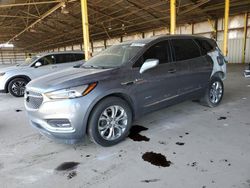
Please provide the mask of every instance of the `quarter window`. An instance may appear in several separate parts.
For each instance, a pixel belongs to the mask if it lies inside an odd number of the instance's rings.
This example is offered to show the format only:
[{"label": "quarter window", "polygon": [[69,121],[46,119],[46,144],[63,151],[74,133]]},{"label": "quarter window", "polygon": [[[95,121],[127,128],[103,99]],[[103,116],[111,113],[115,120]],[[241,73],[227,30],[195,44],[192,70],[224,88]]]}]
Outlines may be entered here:
[{"label": "quarter window", "polygon": [[80,53],[78,54],[74,54],[75,56],[75,61],[85,60],[83,59],[85,59],[85,55]]},{"label": "quarter window", "polygon": [[192,39],[172,39],[171,42],[175,56],[175,60],[177,61],[181,61],[190,59],[195,58],[201,56],[199,47],[198,46]]},{"label": "quarter window", "polygon": [[202,55],[205,55],[212,50],[214,49],[212,48],[214,48],[212,44],[211,44],[206,40],[196,39],[195,41],[199,44],[201,51]]}]

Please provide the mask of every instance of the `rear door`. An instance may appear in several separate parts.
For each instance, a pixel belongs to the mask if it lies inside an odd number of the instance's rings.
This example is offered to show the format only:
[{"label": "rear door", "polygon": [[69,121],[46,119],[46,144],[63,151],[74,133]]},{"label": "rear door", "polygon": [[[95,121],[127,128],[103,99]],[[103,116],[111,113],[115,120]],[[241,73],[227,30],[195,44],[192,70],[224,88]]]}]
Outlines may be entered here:
[{"label": "rear door", "polygon": [[62,54],[57,54],[55,55],[56,61],[56,65],[54,66],[55,68],[53,69],[60,70],[65,69],[71,67],[73,67],[75,64],[75,57],[73,53],[64,53]]},{"label": "rear door", "polygon": [[207,63],[206,59],[201,55],[200,49],[198,45],[194,40],[190,39],[171,39],[171,44],[177,69],[176,77],[178,85],[178,95],[182,95],[185,94],[201,89],[205,84],[208,81],[207,76],[207,68],[206,70]]},{"label": "rear door", "polygon": [[[133,80],[137,80],[134,85],[132,89],[137,102],[140,109],[144,109],[143,111],[144,113],[156,109],[162,105],[162,103],[166,102],[176,96],[177,92],[175,82],[175,76],[176,68],[175,63],[172,62],[172,57],[171,55],[169,41],[168,40],[159,42],[150,47],[139,59],[134,65],[132,69],[132,74]],[[139,71],[142,65],[147,59],[158,59],[160,64],[156,67],[148,70],[140,75]]]}]

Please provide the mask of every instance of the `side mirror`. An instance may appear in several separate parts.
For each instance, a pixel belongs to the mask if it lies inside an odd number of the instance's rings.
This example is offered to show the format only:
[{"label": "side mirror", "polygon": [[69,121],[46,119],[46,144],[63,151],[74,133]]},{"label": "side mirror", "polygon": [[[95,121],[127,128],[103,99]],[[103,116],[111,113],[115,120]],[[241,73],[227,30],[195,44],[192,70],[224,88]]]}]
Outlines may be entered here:
[{"label": "side mirror", "polygon": [[35,65],[36,68],[42,66],[42,63],[40,62],[36,62]]},{"label": "side mirror", "polygon": [[144,73],[146,71],[155,67],[159,64],[159,60],[157,59],[147,59],[143,64],[140,70],[140,74]]}]

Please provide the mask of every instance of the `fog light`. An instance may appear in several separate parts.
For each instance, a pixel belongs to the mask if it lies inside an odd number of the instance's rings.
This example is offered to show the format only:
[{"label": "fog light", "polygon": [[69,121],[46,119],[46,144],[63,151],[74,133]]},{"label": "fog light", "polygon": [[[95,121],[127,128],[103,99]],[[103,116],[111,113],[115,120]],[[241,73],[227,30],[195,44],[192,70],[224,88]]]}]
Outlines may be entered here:
[{"label": "fog light", "polygon": [[58,128],[67,128],[71,127],[71,124],[69,120],[67,119],[54,119],[52,120],[47,120],[48,124],[49,124],[53,127]]}]

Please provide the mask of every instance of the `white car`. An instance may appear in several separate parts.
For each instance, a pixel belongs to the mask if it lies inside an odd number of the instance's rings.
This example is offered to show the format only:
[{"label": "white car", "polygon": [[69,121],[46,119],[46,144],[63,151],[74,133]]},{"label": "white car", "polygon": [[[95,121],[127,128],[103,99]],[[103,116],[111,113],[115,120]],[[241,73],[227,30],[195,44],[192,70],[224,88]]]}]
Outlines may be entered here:
[{"label": "white car", "polygon": [[65,52],[57,52],[45,53],[39,54],[35,56],[27,62],[14,66],[0,69],[0,93],[9,93],[16,97],[23,97],[26,84],[33,79],[52,73],[71,67],[76,66],[80,66],[83,62],[84,58],[84,53],[80,51],[69,51]]}]

